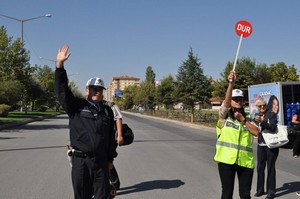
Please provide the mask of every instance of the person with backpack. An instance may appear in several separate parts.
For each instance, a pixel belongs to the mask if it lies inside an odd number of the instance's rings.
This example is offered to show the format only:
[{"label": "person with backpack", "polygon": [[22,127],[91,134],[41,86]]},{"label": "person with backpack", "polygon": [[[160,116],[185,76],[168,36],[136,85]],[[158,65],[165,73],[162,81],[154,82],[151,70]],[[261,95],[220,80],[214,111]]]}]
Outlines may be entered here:
[{"label": "person with backpack", "polygon": [[111,108],[103,103],[103,91],[105,88],[104,83],[101,78],[97,77],[92,78],[87,81],[85,90],[86,94],[86,98],[79,98],[74,96],[68,85],[67,73],[65,69],[64,63],[70,56],[68,45],[64,45],[58,52],[57,57],[55,75],[55,92],[60,103],[66,112],[69,118],[69,129],[71,150],[70,151],[72,167],[71,175],[74,194],[74,199],[89,199],[93,197],[96,199],[106,199],[110,197],[109,171],[112,167],[114,158],[117,156],[116,147],[114,125],[114,117]]},{"label": "person with backpack", "polygon": [[[118,106],[113,102],[104,101],[112,110],[114,114],[115,127],[116,135],[116,141],[118,146],[124,145],[123,144],[124,142],[123,137],[123,133],[122,129],[123,123],[122,118],[122,114]],[[110,181],[113,186],[118,190],[120,189],[120,181],[119,176],[115,167],[115,165],[113,165],[110,171]]]}]

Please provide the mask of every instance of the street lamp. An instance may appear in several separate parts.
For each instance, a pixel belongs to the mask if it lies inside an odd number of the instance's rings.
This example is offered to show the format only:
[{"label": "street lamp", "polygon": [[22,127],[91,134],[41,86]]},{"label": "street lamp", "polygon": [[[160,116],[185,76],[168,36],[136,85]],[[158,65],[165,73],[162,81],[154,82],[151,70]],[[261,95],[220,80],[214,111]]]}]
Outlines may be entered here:
[{"label": "street lamp", "polygon": [[42,57],[40,57],[40,59],[50,61],[56,63],[56,61],[54,60]]},{"label": "street lamp", "polygon": [[46,17],[50,18],[52,16],[51,14],[47,14],[40,16],[30,18],[26,19],[21,19],[9,16],[2,14],[0,14],[0,16],[8,18],[16,21],[21,22],[21,40],[23,44],[23,30],[24,24],[23,26],[24,22],[26,22],[32,20],[38,19],[41,18]]},{"label": "street lamp", "polygon": [[[21,22],[21,39],[22,45],[24,41],[23,36],[23,34],[24,30],[23,32],[24,22],[25,22],[41,18],[46,17],[50,18],[52,16],[51,14],[47,14],[40,16],[24,19],[21,19],[9,16],[2,14],[0,14],[0,16],[11,19],[16,21]],[[23,98],[21,101],[22,106],[21,107],[21,111],[22,113],[23,105]],[[26,105],[25,111],[27,114],[27,107]]]}]

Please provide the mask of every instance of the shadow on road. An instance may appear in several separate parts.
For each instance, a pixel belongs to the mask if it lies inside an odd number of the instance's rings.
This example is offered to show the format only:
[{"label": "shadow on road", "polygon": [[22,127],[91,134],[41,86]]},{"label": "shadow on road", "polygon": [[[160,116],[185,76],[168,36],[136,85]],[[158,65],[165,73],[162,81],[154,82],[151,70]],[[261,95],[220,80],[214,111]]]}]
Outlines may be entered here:
[{"label": "shadow on road", "polygon": [[121,188],[118,192],[117,195],[123,195],[135,192],[148,191],[148,190],[161,189],[168,189],[177,188],[185,184],[185,183],[180,180],[152,180],[154,181],[143,182],[132,186],[126,187]]},{"label": "shadow on road", "polygon": [[276,197],[278,197],[286,195],[290,193],[293,193],[300,190],[300,181],[297,181],[293,182],[285,183],[282,185],[283,186],[276,189]]},{"label": "shadow on road", "polygon": [[24,130],[32,130],[49,129],[68,129],[69,127],[68,125],[64,125],[60,124],[61,125],[53,124],[42,124],[36,123],[38,124],[33,124],[21,126],[15,128],[15,130],[21,129]]},{"label": "shadow on road", "polygon": [[208,142],[212,141],[215,142],[215,139],[183,139],[173,140],[169,140],[165,139],[167,140],[134,140],[134,142],[175,142],[179,141],[178,142],[187,141],[191,141],[194,142],[192,141],[200,142],[198,141],[204,142]]}]

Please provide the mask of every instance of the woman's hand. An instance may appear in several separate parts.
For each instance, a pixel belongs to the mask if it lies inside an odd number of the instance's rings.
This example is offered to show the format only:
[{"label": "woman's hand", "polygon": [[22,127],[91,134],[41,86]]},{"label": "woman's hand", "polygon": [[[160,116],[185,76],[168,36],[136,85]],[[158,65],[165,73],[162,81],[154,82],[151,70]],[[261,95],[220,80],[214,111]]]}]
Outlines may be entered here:
[{"label": "woman's hand", "polygon": [[236,78],[236,76],[235,71],[230,71],[229,75],[228,76],[228,81],[230,82],[234,82]]}]

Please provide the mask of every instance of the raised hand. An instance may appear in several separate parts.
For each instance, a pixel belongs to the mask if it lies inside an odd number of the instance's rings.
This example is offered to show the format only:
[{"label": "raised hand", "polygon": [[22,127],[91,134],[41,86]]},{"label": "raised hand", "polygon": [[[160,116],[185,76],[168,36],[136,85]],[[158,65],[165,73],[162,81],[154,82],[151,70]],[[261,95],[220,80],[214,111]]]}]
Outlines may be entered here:
[{"label": "raised hand", "polygon": [[64,45],[61,49],[60,47],[57,55],[56,64],[57,69],[58,68],[62,68],[63,66],[64,61],[65,61],[70,57],[71,53],[68,53],[69,47],[68,45]]}]

